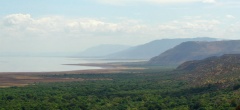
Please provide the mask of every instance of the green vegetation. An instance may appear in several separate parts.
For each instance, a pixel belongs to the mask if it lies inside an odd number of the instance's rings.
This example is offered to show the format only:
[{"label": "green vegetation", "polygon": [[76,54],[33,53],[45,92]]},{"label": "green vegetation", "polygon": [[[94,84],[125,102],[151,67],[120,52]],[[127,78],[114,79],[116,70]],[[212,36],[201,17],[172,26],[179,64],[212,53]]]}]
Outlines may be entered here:
[{"label": "green vegetation", "polygon": [[[200,86],[192,86],[188,80],[182,80],[181,77],[185,75],[185,72],[173,71],[169,69],[156,69],[140,70],[134,70],[112,74],[72,74],[54,75],[42,76],[45,77],[74,78],[95,79],[95,80],[88,80],[77,82],[42,83],[38,83],[24,87],[20,87],[0,88],[0,110],[17,110],[15,109],[27,110],[31,109],[38,110],[56,109],[65,110],[67,109],[74,110],[127,110],[125,109],[134,110],[159,110],[163,109],[184,110],[194,109],[199,110],[233,110],[237,108],[240,103],[240,83],[236,82],[234,85],[224,88],[220,88],[214,84],[208,84]],[[96,80],[98,79],[107,79],[111,79],[112,80]]]}]

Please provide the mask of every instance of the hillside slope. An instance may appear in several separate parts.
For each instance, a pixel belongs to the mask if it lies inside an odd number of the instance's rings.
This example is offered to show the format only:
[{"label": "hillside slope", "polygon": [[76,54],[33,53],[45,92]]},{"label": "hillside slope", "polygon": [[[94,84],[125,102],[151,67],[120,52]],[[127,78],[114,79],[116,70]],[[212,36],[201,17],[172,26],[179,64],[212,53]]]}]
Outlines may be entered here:
[{"label": "hillside slope", "polygon": [[193,71],[197,73],[208,73],[210,72],[214,74],[223,74],[232,71],[240,70],[240,54],[224,54],[226,55],[218,56],[220,57],[215,56],[207,58],[202,60],[188,61],[182,64],[177,67],[178,70],[182,70]]},{"label": "hillside slope", "polygon": [[191,41],[182,43],[171,49],[166,51],[158,56],[154,57],[153,58],[149,60],[148,64],[155,65],[178,65],[186,61],[194,60],[198,60],[206,58],[212,56],[219,56],[225,54],[235,54],[240,53],[240,40],[232,40],[230,41],[221,41],[205,42],[201,42]]},{"label": "hillside slope", "polygon": [[227,54],[217,57],[218,56],[213,57],[210,57],[202,60],[188,61],[178,66],[176,70],[179,71],[184,71],[188,74],[185,74],[182,78],[186,80],[190,80],[191,84],[197,85],[216,84],[221,87],[226,87],[234,85],[234,83],[239,82],[240,68],[240,54]]}]

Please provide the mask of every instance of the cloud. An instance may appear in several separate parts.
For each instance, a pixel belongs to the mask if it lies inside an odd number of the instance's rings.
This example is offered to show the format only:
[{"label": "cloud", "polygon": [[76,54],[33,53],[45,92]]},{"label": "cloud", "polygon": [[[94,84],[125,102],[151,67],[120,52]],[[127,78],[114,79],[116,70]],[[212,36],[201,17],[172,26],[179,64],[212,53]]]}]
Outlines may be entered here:
[{"label": "cloud", "polygon": [[213,0],[147,0],[144,2],[151,2],[163,4],[174,3],[190,3],[197,2],[210,3],[214,3],[217,1]]},{"label": "cloud", "polygon": [[[180,19],[176,19],[172,21],[161,22],[152,24],[145,23],[144,21],[131,19],[119,19],[114,21],[116,22],[111,22],[105,19],[91,18],[69,18],[58,16],[46,16],[37,18],[33,17],[29,14],[13,14],[0,18],[0,42],[0,50],[15,50],[19,48],[18,50],[24,50],[35,51],[40,50],[44,51],[49,50],[60,51],[64,49],[68,51],[76,49],[76,47],[82,48],[87,47],[101,43],[131,44],[139,44],[139,42],[144,43],[152,40],[166,38],[183,38],[200,37],[204,36],[209,37],[224,38],[228,37],[234,38],[238,38],[240,34],[239,28],[239,22],[235,21],[227,22],[223,19],[214,19],[206,18],[203,16],[186,16]],[[227,17],[231,18],[234,16],[226,16]]]},{"label": "cloud", "polygon": [[[235,36],[240,34],[240,22],[235,22],[237,23],[233,23],[229,25],[229,26],[225,31],[225,35],[230,35]],[[237,36],[238,38],[240,37],[238,36]]]},{"label": "cloud", "polygon": [[203,3],[216,3],[216,0],[202,0]]},{"label": "cloud", "polygon": [[182,3],[195,2],[200,0],[146,0],[143,2],[150,2],[163,4],[168,3]]},{"label": "cloud", "polygon": [[226,15],[226,18],[233,19],[235,19],[235,16],[231,15]]},{"label": "cloud", "polygon": [[78,20],[74,20],[66,23],[67,25],[67,29],[69,29],[69,31],[80,31],[101,33],[102,32],[109,33],[116,32],[120,32],[127,33],[136,31],[142,27],[145,27],[138,24],[132,23],[134,22],[124,21],[119,23],[115,23],[105,22],[100,20],[90,19],[80,19]]},{"label": "cloud", "polygon": [[18,25],[23,23],[26,24],[24,23],[29,23],[34,19],[32,19],[30,14],[11,14],[13,15],[9,15],[5,17],[4,16],[4,21],[5,25],[10,25],[8,26],[13,25]]},{"label": "cloud", "polygon": [[231,8],[236,8],[236,10],[238,10],[240,3],[240,1],[238,0],[224,0],[226,1],[222,0],[220,0],[216,2],[216,6],[220,7]]},{"label": "cloud", "polygon": [[84,36],[89,35],[87,36],[107,35],[113,33],[123,34],[132,33],[138,32],[144,28],[144,25],[139,24],[138,21],[130,20],[125,20],[114,23],[97,19],[89,18],[84,18],[74,19],[55,16],[36,18],[31,17],[31,15],[27,14],[12,14],[12,15],[5,16],[1,22],[1,28],[0,32],[6,36],[18,36],[25,37],[36,36],[34,37],[41,36],[49,37],[60,36]]},{"label": "cloud", "polygon": [[218,26],[221,25],[221,22],[217,20],[203,20],[197,19],[189,20],[191,19],[187,19],[185,20],[177,20],[163,24],[158,25],[158,32],[162,34],[160,35],[165,35],[165,37],[169,36],[170,37],[180,37],[203,36],[208,36],[217,37],[213,35],[215,34],[214,33],[218,31]]},{"label": "cloud", "polygon": [[151,3],[157,4],[155,3],[160,4],[169,4],[184,3],[192,3],[196,2],[209,3],[214,3],[217,1],[215,0],[95,0],[98,2],[106,4],[119,5],[130,4],[135,3],[133,4],[138,3],[148,3],[153,4]]},{"label": "cloud", "polygon": [[7,16],[3,18],[1,25],[2,29],[1,33],[5,33],[6,38],[8,36],[14,37],[13,36],[25,37],[32,36],[45,36],[42,34],[49,35],[47,34],[51,35],[51,33],[56,32],[62,31],[63,24],[61,19],[57,17],[45,17],[37,19],[32,18],[30,14],[10,14],[12,15],[7,15]]},{"label": "cloud", "polygon": [[[14,14],[3,17],[0,22],[0,29],[1,37],[10,37],[14,38],[19,37],[17,38],[24,37],[38,37],[69,38],[92,38],[92,37],[96,38],[105,37],[114,38],[119,37],[117,38],[129,37],[133,38],[150,36],[149,40],[150,39],[154,39],[160,36],[163,38],[172,37],[186,37],[207,36],[218,37],[223,30],[228,30],[230,34],[233,30],[237,30],[236,25],[232,26],[227,23],[221,22],[221,20],[215,19],[204,18],[203,16],[191,16],[183,17],[183,19],[179,19],[163,23],[153,24],[148,24],[138,20],[124,19],[119,20],[115,22],[110,22],[106,20],[99,19],[93,18],[79,18],[75,19],[62,17],[58,16],[49,16],[45,17],[35,18],[28,14]],[[234,16],[230,15],[226,15],[227,18],[235,18]]]}]

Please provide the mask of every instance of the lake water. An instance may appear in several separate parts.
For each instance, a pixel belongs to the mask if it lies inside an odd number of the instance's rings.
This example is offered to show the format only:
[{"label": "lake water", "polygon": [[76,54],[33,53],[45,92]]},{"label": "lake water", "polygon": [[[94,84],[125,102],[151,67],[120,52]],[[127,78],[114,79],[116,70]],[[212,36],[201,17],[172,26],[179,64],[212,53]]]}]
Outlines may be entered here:
[{"label": "lake water", "polygon": [[[102,69],[99,67],[84,66],[68,65],[63,65],[66,64],[71,64],[90,63],[99,63],[114,62],[118,62],[120,61],[110,60],[92,59],[71,58],[57,57],[0,57],[0,72],[43,72],[62,71],[80,70],[93,69]],[[124,62],[123,60],[122,62]]]}]

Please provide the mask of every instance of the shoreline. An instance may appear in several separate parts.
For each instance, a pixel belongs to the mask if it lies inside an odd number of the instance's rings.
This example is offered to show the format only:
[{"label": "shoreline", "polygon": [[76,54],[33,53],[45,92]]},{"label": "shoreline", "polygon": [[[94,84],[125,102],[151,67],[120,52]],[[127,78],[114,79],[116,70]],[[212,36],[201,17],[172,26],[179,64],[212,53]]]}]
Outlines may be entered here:
[{"label": "shoreline", "polygon": [[[98,63],[87,63],[85,64],[67,64],[70,65],[89,66],[94,66],[103,68],[101,69],[91,69],[81,70],[63,71],[45,72],[0,72],[0,88],[17,86],[18,87],[26,86],[29,85],[33,85],[34,83],[49,82],[63,82],[80,81],[84,81],[89,79],[76,78],[78,79],[70,78],[57,78],[47,77],[43,77],[43,75],[53,75],[72,74],[117,74],[117,73],[126,71],[131,70],[137,70],[144,69],[146,68],[129,67],[118,64],[114,64]],[[97,80],[112,80],[110,79],[94,79]]]},{"label": "shoreline", "polygon": [[104,72],[108,73],[113,71],[128,70],[137,69],[135,70],[144,69],[146,68],[135,67],[123,66],[125,65],[114,63],[84,63],[82,64],[62,64],[64,65],[81,66],[99,67],[101,68],[99,69],[89,69],[75,70],[59,71],[55,71],[33,72],[0,72],[0,75],[5,74],[5,75],[8,74],[69,74],[67,73],[71,74],[76,73],[76,74],[93,73],[100,73]]}]

